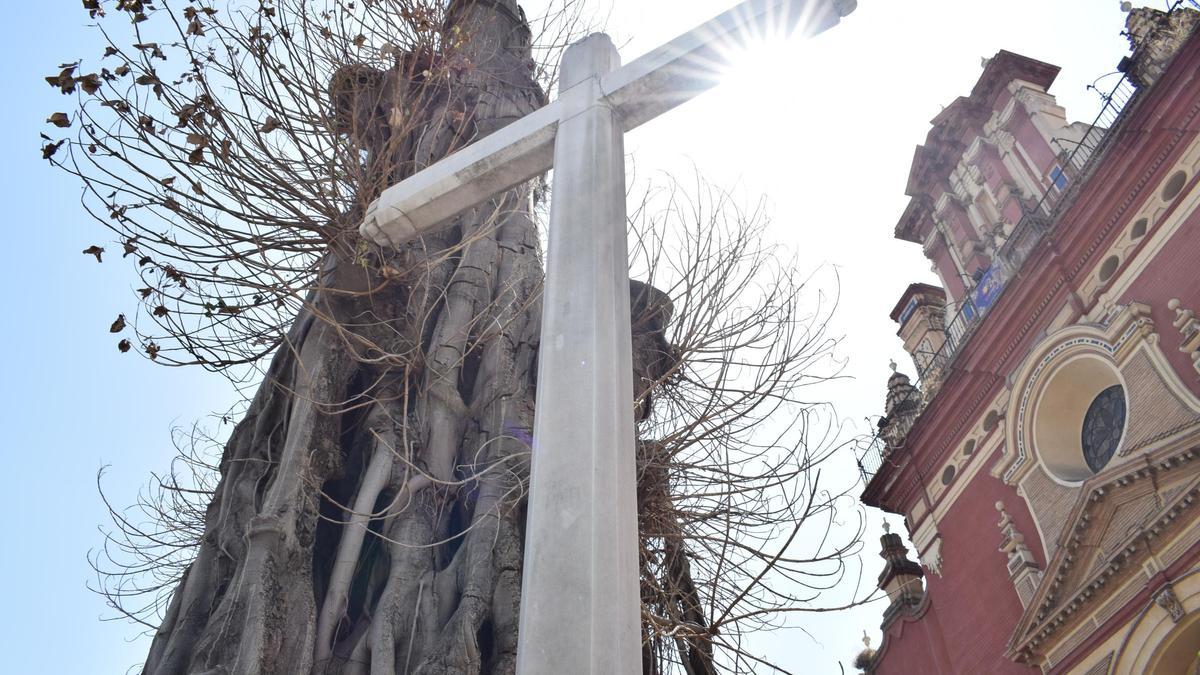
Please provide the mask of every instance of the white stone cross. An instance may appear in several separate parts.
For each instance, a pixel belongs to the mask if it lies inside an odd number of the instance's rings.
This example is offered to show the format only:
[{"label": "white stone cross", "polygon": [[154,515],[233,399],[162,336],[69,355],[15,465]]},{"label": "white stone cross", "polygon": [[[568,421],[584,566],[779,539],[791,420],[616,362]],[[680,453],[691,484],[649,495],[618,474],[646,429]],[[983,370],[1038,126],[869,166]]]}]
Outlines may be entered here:
[{"label": "white stone cross", "polygon": [[780,27],[813,36],[835,25],[855,8],[856,0],[747,0],[623,67],[610,37],[596,33],[568,47],[561,62],[559,99],[385,190],[369,209],[360,233],[382,245],[397,245],[432,232],[471,207],[554,168],[540,346],[517,667],[521,675],[641,673],[641,651],[630,301],[628,278],[623,134],[683,103],[716,84],[723,53],[768,28]]}]

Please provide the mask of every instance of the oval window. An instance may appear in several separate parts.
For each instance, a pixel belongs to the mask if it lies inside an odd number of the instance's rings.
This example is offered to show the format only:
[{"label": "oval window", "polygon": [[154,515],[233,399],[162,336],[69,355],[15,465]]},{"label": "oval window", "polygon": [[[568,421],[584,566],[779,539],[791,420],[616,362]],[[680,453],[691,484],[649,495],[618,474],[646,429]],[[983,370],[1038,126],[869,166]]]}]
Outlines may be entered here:
[{"label": "oval window", "polygon": [[1183,171],[1178,171],[1169,178],[1163,189],[1162,196],[1165,201],[1169,201],[1175,198],[1182,190],[1187,180],[1187,174]]},{"label": "oval window", "polygon": [[941,479],[942,483],[947,486],[951,483],[954,478],[956,474],[956,470],[955,466],[951,465],[945,468],[942,474]]},{"label": "oval window", "polygon": [[1124,389],[1120,384],[1107,387],[1094,398],[1083,419],[1081,438],[1082,449],[1085,461],[1092,472],[1099,473],[1109,462],[1115,454],[1125,428],[1126,414],[1126,403]]},{"label": "oval window", "polygon": [[1148,218],[1142,218],[1137,221],[1134,224],[1131,231],[1131,239],[1138,239],[1144,236],[1146,233],[1148,225]]},{"label": "oval window", "polygon": [[968,456],[972,455],[975,450],[976,446],[976,441],[973,439],[967,441],[962,451],[962,455]]},{"label": "oval window", "polygon": [[1111,256],[1102,263],[1099,272],[1099,277],[1101,281],[1107,281],[1114,275],[1120,262],[1119,258],[1116,256]]}]

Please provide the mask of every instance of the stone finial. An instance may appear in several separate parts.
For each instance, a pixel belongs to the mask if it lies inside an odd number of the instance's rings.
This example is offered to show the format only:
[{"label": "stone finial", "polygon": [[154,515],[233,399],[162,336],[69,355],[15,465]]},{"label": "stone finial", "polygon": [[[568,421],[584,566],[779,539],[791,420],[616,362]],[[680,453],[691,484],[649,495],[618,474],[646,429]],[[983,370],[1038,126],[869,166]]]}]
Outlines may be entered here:
[{"label": "stone finial", "polygon": [[1200,321],[1197,321],[1194,311],[1182,308],[1179,298],[1173,298],[1168,301],[1168,309],[1174,312],[1176,316],[1173,322],[1174,327],[1178,329],[1184,337],[1185,341],[1194,336],[1200,333]]},{"label": "stone finial", "polygon": [[891,532],[890,528],[890,524],[885,520],[884,519],[882,526],[883,529],[885,533],[889,533]]},{"label": "stone finial", "polygon": [[1132,54],[1122,64],[1122,68],[1137,86],[1150,86],[1160,77],[1175,54],[1190,35],[1200,16],[1200,12],[1185,8],[1167,12],[1146,7],[1134,9],[1130,7],[1126,24],[1126,32],[1132,48]]},{"label": "stone finial", "polygon": [[866,631],[864,629],[862,640],[865,646],[855,658],[853,663],[854,667],[861,671],[868,671],[874,664],[875,658],[877,651],[871,648],[871,640]]},{"label": "stone finial", "polygon": [[1007,541],[1015,542],[1019,547],[1023,548],[1024,537],[1016,530],[1016,526],[1007,510],[1003,501],[996,501],[995,506],[996,510],[1000,513],[1001,519],[998,525],[1005,536]]},{"label": "stone finial", "polygon": [[879,554],[887,563],[878,578],[877,587],[887,593],[890,603],[884,613],[883,628],[885,629],[900,616],[914,611],[921,603],[924,596],[923,578],[924,573],[920,565],[907,557],[908,551],[899,534],[888,532],[880,536],[881,550]]},{"label": "stone finial", "polygon": [[1007,569],[1023,606],[1027,606],[1042,578],[1042,574],[1036,563],[1030,550],[1025,544],[1025,538],[1018,530],[1015,522],[1007,511],[1003,501],[996,501],[995,506],[1001,517],[998,525],[1003,537],[998,550],[1007,555]]},{"label": "stone finial", "polygon": [[1015,556],[1032,559],[1028,549],[1024,544],[1024,537],[1017,529],[1015,524],[1007,510],[1003,501],[996,501],[995,507],[1002,517],[998,525],[1005,538],[1000,550],[1009,554],[1010,564]]},{"label": "stone finial", "polygon": [[922,399],[919,389],[911,384],[908,376],[901,372],[894,370],[888,380],[885,402],[885,416],[880,423],[881,434],[891,447],[896,447],[901,444],[922,410]]},{"label": "stone finial", "polygon": [[1179,351],[1189,355],[1196,370],[1200,373],[1200,321],[1193,310],[1183,308],[1178,298],[1171,298],[1167,304],[1168,309],[1176,313],[1172,324],[1180,332],[1182,339]]},{"label": "stone finial", "polygon": [[887,388],[888,389],[885,401],[885,413],[890,416],[898,412],[907,412],[909,408],[916,406],[919,400],[919,393],[916,387],[911,385],[909,377],[904,373],[895,370],[888,379]]}]

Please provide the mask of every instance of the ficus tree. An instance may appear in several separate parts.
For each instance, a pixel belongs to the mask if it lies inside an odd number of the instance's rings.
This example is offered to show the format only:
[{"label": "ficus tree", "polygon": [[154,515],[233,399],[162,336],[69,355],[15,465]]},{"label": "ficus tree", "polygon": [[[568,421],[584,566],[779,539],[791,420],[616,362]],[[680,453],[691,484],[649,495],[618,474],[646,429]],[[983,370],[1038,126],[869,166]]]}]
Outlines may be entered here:
[{"label": "ficus tree", "polygon": [[[134,306],[111,324],[120,348],[163,364],[200,366],[255,388],[228,435],[179,434],[177,460],[132,507],[110,506],[115,525],[94,557],[98,589],[118,612],[153,632],[143,673],[512,673],[515,667],[526,490],[536,387],[542,269],[543,180],[520,186],[466,211],[441,232],[397,248],[377,247],[356,233],[364,211],[384,188],[546,103],[558,51],[587,28],[577,1],[567,0],[531,21],[513,0],[246,0],[219,5],[203,0],[84,0],[83,7],[108,43],[102,56],[60,65],[46,80],[73,103],[49,115],[42,154],[81,180],[83,206],[110,234],[83,250],[100,262],[124,261],[139,275]],[[700,180],[648,189],[632,212],[631,302],[634,336],[644,673],[758,672],[771,662],[745,646],[745,635],[775,625],[790,612],[829,610],[819,595],[842,579],[861,528],[834,526],[842,493],[822,483],[820,464],[841,446],[831,412],[802,393],[837,372],[826,322],[831,308],[762,237],[766,218]]]}]

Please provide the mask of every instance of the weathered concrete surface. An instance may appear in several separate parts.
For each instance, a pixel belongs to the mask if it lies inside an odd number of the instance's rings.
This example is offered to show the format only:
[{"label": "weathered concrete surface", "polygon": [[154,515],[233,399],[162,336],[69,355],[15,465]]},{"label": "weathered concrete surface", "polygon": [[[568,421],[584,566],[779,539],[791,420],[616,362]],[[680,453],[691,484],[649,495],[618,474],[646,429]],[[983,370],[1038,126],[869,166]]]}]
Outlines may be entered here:
[{"label": "weathered concrete surface", "polygon": [[562,66],[564,117],[558,132],[541,337],[537,397],[517,666],[521,675],[640,673],[640,645],[630,309],[627,261],[623,132],[613,110],[599,95],[599,75],[617,66],[620,58],[609,37],[595,34],[567,49]]}]

